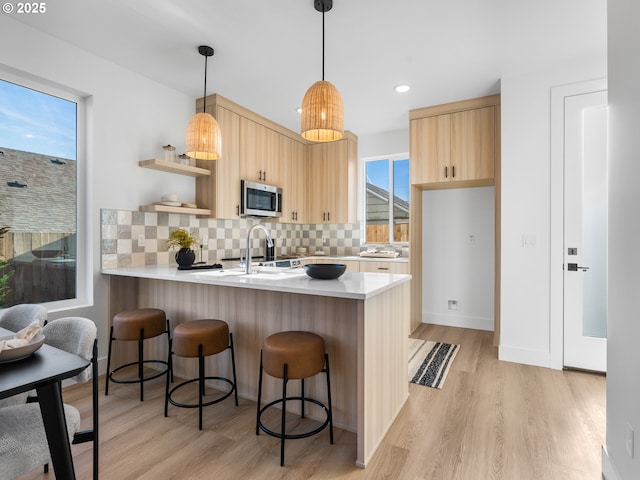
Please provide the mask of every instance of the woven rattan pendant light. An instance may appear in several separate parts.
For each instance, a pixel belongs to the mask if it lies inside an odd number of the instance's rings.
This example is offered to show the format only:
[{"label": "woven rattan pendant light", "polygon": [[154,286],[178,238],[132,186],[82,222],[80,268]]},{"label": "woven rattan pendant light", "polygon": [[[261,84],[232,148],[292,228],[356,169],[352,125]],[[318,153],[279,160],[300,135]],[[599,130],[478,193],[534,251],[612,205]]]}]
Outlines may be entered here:
[{"label": "woven rattan pendant light", "polygon": [[206,89],[207,61],[208,57],[213,56],[214,52],[213,48],[206,46],[198,46],[198,52],[205,57],[204,94],[204,104],[203,113],[197,113],[191,120],[187,128],[186,137],[186,154],[190,157],[202,160],[216,160],[220,158],[221,154],[221,132],[219,124],[213,116],[206,112]]},{"label": "woven rattan pendant light", "polygon": [[322,80],[315,83],[308,89],[303,99],[301,110],[301,136],[309,141],[325,142],[338,140],[343,137],[344,129],[344,116],[342,100],[340,94],[335,86],[329,82],[324,80],[324,13],[332,9],[332,0],[314,0],[314,8],[322,13]]}]

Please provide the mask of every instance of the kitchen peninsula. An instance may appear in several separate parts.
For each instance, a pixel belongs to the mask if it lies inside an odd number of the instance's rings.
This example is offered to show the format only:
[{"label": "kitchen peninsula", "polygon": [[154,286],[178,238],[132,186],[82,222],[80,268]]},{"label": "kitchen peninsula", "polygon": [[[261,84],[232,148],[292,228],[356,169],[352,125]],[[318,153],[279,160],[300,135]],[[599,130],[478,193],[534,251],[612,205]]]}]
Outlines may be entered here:
[{"label": "kitchen peninsula", "polygon": [[[270,334],[287,330],[303,330],[317,333],[325,339],[331,367],[334,425],[357,434],[357,466],[365,467],[408,397],[407,361],[408,355],[410,275],[348,272],[336,280],[318,280],[309,278],[300,270],[247,274],[219,271],[178,271],[175,266],[157,265],[102,270],[103,274],[109,275],[110,295],[110,318],[121,310],[142,307],[152,307],[164,309],[173,329],[179,323],[202,318],[213,318],[227,321],[234,338],[238,379],[238,392],[241,397],[256,401],[260,352],[263,340]],[[326,399],[326,390],[323,378],[317,377],[305,381],[305,391],[312,397]],[[119,349],[114,351],[114,359],[119,365],[136,357],[130,342],[116,342]],[[177,358],[174,366],[176,377],[196,377],[196,366]],[[207,368],[225,373],[231,362],[223,355],[207,358]],[[263,399],[276,398],[280,392],[280,382],[273,381],[263,386]],[[167,355],[165,342],[150,342],[150,354],[160,358]]]}]

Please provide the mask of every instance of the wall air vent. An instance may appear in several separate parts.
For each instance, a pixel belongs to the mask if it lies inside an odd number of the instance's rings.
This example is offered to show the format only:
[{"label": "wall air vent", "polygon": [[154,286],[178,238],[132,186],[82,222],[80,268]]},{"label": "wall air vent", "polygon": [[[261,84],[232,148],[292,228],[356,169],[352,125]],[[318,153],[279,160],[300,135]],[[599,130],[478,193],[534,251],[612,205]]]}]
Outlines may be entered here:
[{"label": "wall air vent", "polygon": [[7,182],[7,185],[10,187],[19,188],[23,188],[27,187],[27,185],[26,183],[22,183],[19,181],[14,181],[12,182]]}]

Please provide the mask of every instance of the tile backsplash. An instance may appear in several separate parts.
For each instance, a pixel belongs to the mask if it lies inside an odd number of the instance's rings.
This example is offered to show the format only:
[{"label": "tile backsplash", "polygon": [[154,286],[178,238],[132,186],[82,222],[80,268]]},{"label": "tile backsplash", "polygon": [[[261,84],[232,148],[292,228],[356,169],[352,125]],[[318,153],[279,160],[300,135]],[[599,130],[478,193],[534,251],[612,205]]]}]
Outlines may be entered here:
[{"label": "tile backsplash", "polygon": [[[207,263],[214,263],[230,258],[238,258],[244,254],[247,228],[260,221],[255,219],[222,220],[205,218],[197,218],[192,215],[101,209],[101,264],[104,269],[121,267],[174,263],[174,251],[167,251],[166,244],[170,231],[180,228],[188,230],[201,240],[206,236],[209,240],[200,253],[200,247],[195,248],[197,261],[201,260]],[[361,228],[359,223],[347,224],[283,224],[275,222],[262,221],[269,230],[274,241],[276,257],[293,253],[297,247],[306,247],[310,255],[319,249],[331,256],[357,255],[363,248],[361,244]],[[251,242],[252,255],[263,255],[265,241],[263,232],[254,232]]]}]

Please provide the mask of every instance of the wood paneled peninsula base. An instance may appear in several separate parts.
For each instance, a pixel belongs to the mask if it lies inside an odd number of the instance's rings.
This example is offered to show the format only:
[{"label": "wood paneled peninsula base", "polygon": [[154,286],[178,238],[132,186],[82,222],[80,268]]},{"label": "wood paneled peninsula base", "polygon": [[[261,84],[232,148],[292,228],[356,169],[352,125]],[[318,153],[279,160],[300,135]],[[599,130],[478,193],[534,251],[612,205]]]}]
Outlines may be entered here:
[{"label": "wood paneled peninsula base", "polygon": [[[259,356],[263,340],[273,333],[289,330],[302,330],[317,333],[325,339],[330,360],[334,425],[357,434],[357,466],[365,467],[408,397],[407,369],[410,304],[410,274],[346,273],[337,280],[314,280],[304,274],[284,275],[255,274],[226,276],[213,273],[178,271],[174,266],[147,266],[104,270],[103,274],[109,275],[110,294],[109,317],[125,309],[151,307],[164,309],[173,329],[178,324],[191,320],[208,318],[226,321],[234,337],[239,396],[253,401],[257,399]],[[117,342],[118,349],[112,353],[114,365],[132,361],[136,354],[135,342]],[[192,379],[197,375],[195,362],[176,357],[174,365],[175,376]],[[305,382],[305,392],[312,398],[326,399],[326,385],[322,378],[315,378]],[[229,359],[224,354],[207,358],[207,370],[223,373],[231,368]],[[162,358],[167,355],[166,342],[150,340],[145,352],[151,358]],[[271,379],[263,384],[263,399],[275,399],[281,394],[281,382]],[[323,418],[322,412],[311,410],[310,417]],[[300,382],[292,382],[291,388],[295,394]],[[291,411],[296,411],[299,402],[292,402]]]}]

